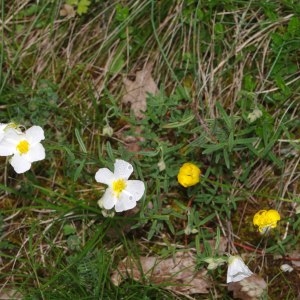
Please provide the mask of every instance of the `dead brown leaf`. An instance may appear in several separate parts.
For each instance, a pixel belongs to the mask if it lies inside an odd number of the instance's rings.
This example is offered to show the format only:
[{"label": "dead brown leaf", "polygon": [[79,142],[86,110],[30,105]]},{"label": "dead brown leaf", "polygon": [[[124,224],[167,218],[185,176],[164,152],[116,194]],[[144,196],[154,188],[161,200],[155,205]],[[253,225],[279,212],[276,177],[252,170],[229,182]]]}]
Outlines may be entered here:
[{"label": "dead brown leaf", "polygon": [[255,274],[252,274],[252,275],[240,281],[236,282],[230,282],[228,285],[228,289],[229,291],[233,291],[233,296],[235,299],[250,300],[256,300],[261,299],[262,296],[266,290],[267,286],[267,285],[264,279],[259,276]]},{"label": "dead brown leaf", "polygon": [[199,271],[195,270],[196,261],[195,256],[190,252],[186,253],[178,252],[173,258],[161,259],[153,256],[145,257],[141,257],[137,260],[127,256],[122,262],[120,262],[116,270],[112,274],[111,279],[114,285],[119,286],[124,279],[131,278],[137,281],[142,281],[146,278],[148,282],[155,284],[162,284],[164,288],[172,291],[176,293],[183,293],[187,295],[194,294],[207,294],[211,284],[206,276],[206,270]]},{"label": "dead brown leaf", "polygon": [[299,271],[300,267],[300,253],[298,251],[294,251],[290,253],[289,254],[290,260],[294,268],[298,269]]},{"label": "dead brown leaf", "polygon": [[12,300],[12,299],[16,300],[20,300],[24,298],[20,293],[13,289],[9,290],[1,290],[0,295],[0,299],[3,300]]},{"label": "dead brown leaf", "polygon": [[137,118],[143,118],[147,107],[146,97],[148,93],[156,95],[158,88],[151,75],[153,67],[153,62],[148,62],[142,70],[136,72],[136,77],[134,81],[127,79],[129,78],[124,78],[123,81],[125,88],[125,94],[124,94],[121,102],[125,104],[130,103],[134,114]]},{"label": "dead brown leaf", "polygon": [[[225,253],[228,246],[228,240],[224,237],[220,237],[218,241],[218,245],[217,246],[217,241],[216,239],[207,241],[211,248],[213,252],[211,253],[215,255],[217,254],[220,255],[226,254]],[[204,245],[203,248],[199,248],[202,250],[200,251],[204,251]]]},{"label": "dead brown leaf", "polygon": [[60,16],[63,17],[71,18],[75,17],[76,13],[76,12],[73,6],[72,6],[68,4],[63,4],[60,10]]}]

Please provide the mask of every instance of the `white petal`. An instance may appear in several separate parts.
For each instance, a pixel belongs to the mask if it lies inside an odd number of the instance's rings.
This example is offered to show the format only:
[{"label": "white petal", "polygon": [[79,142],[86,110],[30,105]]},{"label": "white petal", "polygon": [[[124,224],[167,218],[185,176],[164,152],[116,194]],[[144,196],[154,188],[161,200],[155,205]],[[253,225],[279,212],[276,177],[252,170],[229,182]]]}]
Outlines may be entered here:
[{"label": "white petal", "polygon": [[31,166],[31,163],[27,161],[24,157],[18,154],[16,154],[11,158],[10,163],[13,167],[16,173],[20,174],[25,172],[29,170]]},{"label": "white petal", "polygon": [[127,179],[129,178],[133,171],[133,166],[129,163],[123,160],[116,159],[114,166],[114,174],[116,178],[120,178]]},{"label": "white petal", "polygon": [[11,155],[18,152],[17,151],[16,146],[20,140],[25,138],[25,135],[23,134],[19,134],[13,129],[8,129],[5,134],[3,139],[1,140],[0,145],[0,155],[4,156]]},{"label": "white petal", "polygon": [[1,144],[0,142],[0,156],[6,156],[11,155],[15,153],[15,149],[16,147],[15,145],[10,143],[6,143],[5,140],[2,140]]},{"label": "white petal", "polygon": [[100,208],[103,209],[104,208],[103,205],[103,198],[99,199],[97,203]]},{"label": "white petal", "polygon": [[126,188],[124,192],[131,194],[134,200],[137,201],[141,199],[145,191],[145,186],[144,182],[143,182],[139,180],[128,180],[126,184]]},{"label": "white petal", "polygon": [[30,142],[30,144],[35,144],[40,142],[40,141],[45,139],[44,133],[43,129],[39,126],[33,126],[27,130],[26,129],[26,133],[25,131],[26,136]]},{"label": "white petal", "polygon": [[104,183],[105,184],[110,185],[115,178],[114,175],[109,169],[105,168],[102,168],[98,170],[95,175],[95,180],[100,183]]},{"label": "white petal", "polygon": [[227,283],[233,282],[237,282],[242,280],[252,275],[253,274],[243,261],[239,256],[231,256],[229,259],[229,261],[227,273]]},{"label": "white petal", "polygon": [[5,135],[5,131],[4,130],[7,125],[7,124],[0,123],[0,142],[2,140]]},{"label": "white petal", "polygon": [[38,143],[31,147],[30,146],[29,152],[24,155],[23,153],[25,159],[29,161],[29,162],[33,162],[43,160],[45,157],[45,150],[42,144]]},{"label": "white petal", "polygon": [[136,205],[136,201],[129,195],[125,193],[122,193],[117,201],[115,205],[115,208],[116,212],[121,212],[127,210],[129,210],[135,207]]},{"label": "white petal", "polygon": [[101,199],[99,200],[104,208],[108,210],[113,208],[117,201],[117,200],[116,196],[115,198],[112,191],[109,187],[105,192]]}]

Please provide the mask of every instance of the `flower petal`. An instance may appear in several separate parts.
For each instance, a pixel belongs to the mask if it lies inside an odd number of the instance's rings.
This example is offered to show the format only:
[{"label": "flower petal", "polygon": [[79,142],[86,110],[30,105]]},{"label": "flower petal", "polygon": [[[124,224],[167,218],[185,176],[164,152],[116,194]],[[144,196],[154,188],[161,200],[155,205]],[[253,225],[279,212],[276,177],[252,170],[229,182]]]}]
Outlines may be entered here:
[{"label": "flower petal", "polygon": [[100,208],[103,209],[104,208],[103,205],[103,198],[99,199],[97,203]]},{"label": "flower petal", "polygon": [[97,202],[100,202],[104,208],[108,210],[113,208],[117,201],[117,200],[116,196],[115,198],[112,191],[109,187],[105,192],[101,199]]},{"label": "flower petal", "polygon": [[228,260],[227,280],[227,283],[233,282],[237,282],[242,280],[248,277],[250,277],[253,273],[243,261],[240,256],[230,256]]},{"label": "flower petal", "polygon": [[24,155],[24,158],[30,162],[33,162],[43,160],[45,157],[45,150],[42,144],[41,143],[37,143],[32,147],[30,147],[30,149],[28,153]]},{"label": "flower petal", "polygon": [[25,135],[23,134],[19,134],[13,129],[8,129],[5,134],[3,138],[0,143],[0,155],[3,156],[11,155],[17,152],[16,146],[20,140],[25,138]]},{"label": "flower petal", "polygon": [[115,205],[115,208],[116,212],[120,212],[132,209],[133,208],[136,206],[136,202],[131,195],[126,193],[122,193],[117,201]]},{"label": "flower petal", "polygon": [[127,179],[129,178],[133,171],[133,166],[129,163],[123,160],[116,159],[114,166],[114,174],[116,178],[120,178]]},{"label": "flower petal", "polygon": [[6,156],[11,155],[15,153],[15,145],[10,143],[7,143],[4,138],[0,144],[0,156]]},{"label": "flower petal", "polygon": [[95,180],[100,183],[105,183],[103,184],[111,185],[112,182],[115,178],[114,174],[108,169],[106,168],[101,168],[96,172],[95,176]]},{"label": "flower petal", "polygon": [[27,161],[24,157],[18,154],[16,154],[11,158],[10,163],[13,167],[16,173],[20,174],[25,172],[29,170],[31,166],[31,162]]},{"label": "flower petal", "polygon": [[2,140],[5,135],[5,133],[4,129],[6,128],[7,124],[0,123],[0,142]]},{"label": "flower petal", "polygon": [[127,193],[128,193],[132,196],[134,201],[137,201],[141,199],[145,191],[145,185],[143,181],[137,180],[128,180],[126,184],[126,188],[124,192]]},{"label": "flower petal", "polygon": [[32,126],[32,127],[27,130],[26,130],[25,134],[28,139],[30,142],[30,144],[35,144],[40,142],[40,141],[45,139],[44,132],[44,130],[39,126]]}]

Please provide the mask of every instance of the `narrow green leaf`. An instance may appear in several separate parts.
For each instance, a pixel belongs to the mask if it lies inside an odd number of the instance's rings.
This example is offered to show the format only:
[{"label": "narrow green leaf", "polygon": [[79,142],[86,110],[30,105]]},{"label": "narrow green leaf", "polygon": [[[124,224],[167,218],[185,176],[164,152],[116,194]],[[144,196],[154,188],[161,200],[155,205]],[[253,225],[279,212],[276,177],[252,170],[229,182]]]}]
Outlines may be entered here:
[{"label": "narrow green leaf", "polygon": [[215,144],[204,146],[208,148],[202,152],[204,153],[202,154],[209,154],[217,151],[224,148],[225,146],[226,148],[226,144],[225,143],[221,143],[219,144]]},{"label": "narrow green leaf", "polygon": [[219,102],[216,102],[216,105],[219,112],[223,120],[224,120],[229,131],[232,131],[233,129],[232,119],[228,116],[226,112],[222,106]]},{"label": "narrow green leaf", "polygon": [[195,116],[193,115],[189,115],[191,116],[188,116],[180,121],[167,124],[162,126],[162,128],[176,128],[184,126],[191,122],[194,118]]},{"label": "narrow green leaf", "polygon": [[230,169],[230,161],[228,152],[226,148],[224,148],[223,151],[224,160],[226,165],[227,169]]},{"label": "narrow green leaf", "polygon": [[82,152],[86,154],[87,152],[87,150],[82,139],[78,129],[76,127],[75,129],[75,135],[80,146]]}]

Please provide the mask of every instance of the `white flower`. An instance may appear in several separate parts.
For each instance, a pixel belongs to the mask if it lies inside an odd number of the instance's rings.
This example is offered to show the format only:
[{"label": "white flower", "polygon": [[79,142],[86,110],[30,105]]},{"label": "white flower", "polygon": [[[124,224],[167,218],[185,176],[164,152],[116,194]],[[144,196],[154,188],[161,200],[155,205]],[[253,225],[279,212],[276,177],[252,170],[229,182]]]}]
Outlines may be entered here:
[{"label": "white flower", "polygon": [[145,186],[143,182],[139,180],[128,180],[133,171],[133,166],[129,163],[123,160],[116,159],[114,166],[114,174],[108,168],[102,168],[98,170],[95,176],[96,181],[108,185],[108,187],[105,192],[101,199],[98,201],[98,205],[108,210],[115,207],[116,212],[120,212],[134,208],[136,206],[136,202],[141,199],[143,195],[145,190]]},{"label": "white flower", "polygon": [[253,273],[245,264],[240,256],[230,256],[228,260],[227,280],[227,283],[234,282],[238,282],[246,278],[251,276]]},{"label": "white flower", "polygon": [[42,128],[38,126],[33,126],[24,132],[11,128],[5,129],[5,134],[3,138],[0,142],[0,156],[8,156],[12,155],[10,162],[14,169],[18,174],[23,173],[29,170],[32,162],[41,160],[45,158],[45,150],[40,141],[44,139],[44,132]]},{"label": "white flower", "polygon": [[284,264],[280,266],[281,271],[286,272],[292,272],[293,271],[293,267],[288,264]]},{"label": "white flower", "polygon": [[254,112],[249,113],[247,117],[250,123],[252,123],[258,119],[263,115],[262,111],[257,108],[256,108],[252,111]]}]

